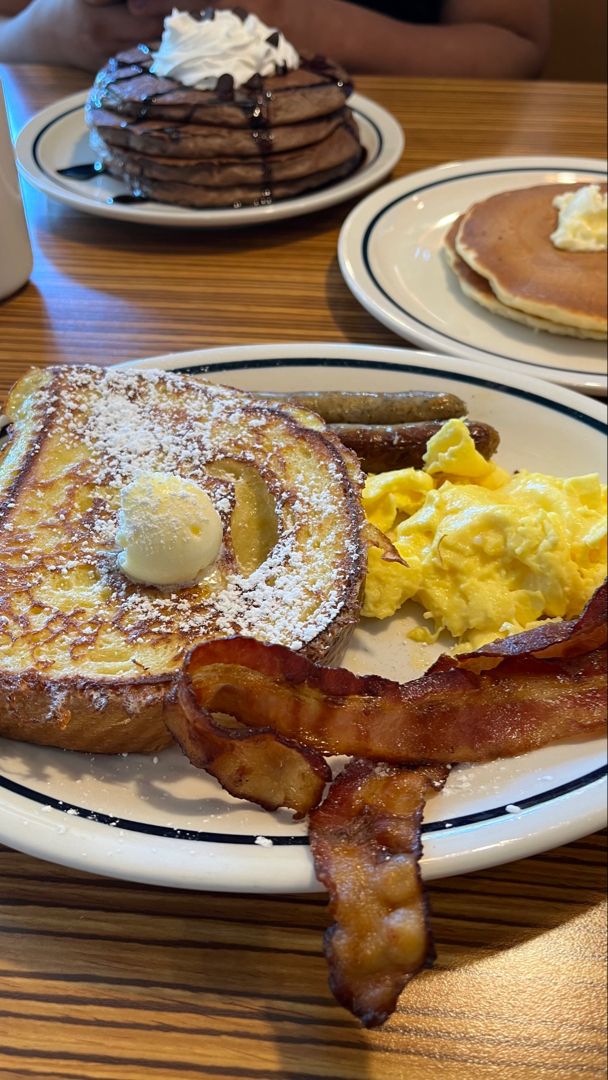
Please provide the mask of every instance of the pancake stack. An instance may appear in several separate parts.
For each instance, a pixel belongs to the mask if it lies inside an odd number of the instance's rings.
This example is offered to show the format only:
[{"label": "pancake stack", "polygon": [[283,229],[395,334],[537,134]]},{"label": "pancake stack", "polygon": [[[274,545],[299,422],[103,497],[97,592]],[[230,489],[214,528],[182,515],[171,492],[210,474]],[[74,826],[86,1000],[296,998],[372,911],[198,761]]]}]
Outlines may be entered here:
[{"label": "pancake stack", "polygon": [[498,194],[474,205],[454,222],[444,240],[445,255],[464,293],[492,312],[534,328],[556,334],[584,338],[605,339],[607,328],[607,259],[604,251],[567,251],[556,248],[550,238],[556,227],[558,212],[552,203],[556,196],[575,190],[572,184],[548,184]]},{"label": "pancake stack", "polygon": [[244,85],[235,88],[231,75],[221,75],[214,90],[187,87],[171,78],[157,76],[150,71],[155,46],[140,45],[113,58],[98,75],[87,102],[85,113],[94,152],[109,173],[126,181],[133,195],[196,208],[266,204],[319,188],[350,174],[360,165],[364,153],[352,111],[345,105],[352,87],[345,71],[323,58],[300,58],[300,67],[266,77],[255,75]]}]

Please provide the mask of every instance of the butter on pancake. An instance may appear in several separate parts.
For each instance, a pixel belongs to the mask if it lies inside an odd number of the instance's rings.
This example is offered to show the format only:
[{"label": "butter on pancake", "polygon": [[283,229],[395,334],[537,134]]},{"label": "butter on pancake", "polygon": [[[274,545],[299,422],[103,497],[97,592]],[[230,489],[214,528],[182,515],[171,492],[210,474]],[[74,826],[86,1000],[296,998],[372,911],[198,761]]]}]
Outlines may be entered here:
[{"label": "butter on pancake", "polygon": [[457,218],[444,238],[444,251],[448,264],[457,277],[460,287],[464,294],[491,312],[534,329],[569,337],[604,339],[605,333],[579,329],[526,313],[502,303],[494,293],[488,280],[468,265],[457,252],[455,242],[464,214]]},{"label": "butter on pancake", "polygon": [[[574,185],[548,184],[501,193],[475,204],[464,214],[454,238],[455,251],[469,268],[486,280],[495,298],[510,310],[509,317],[514,318],[513,311],[560,326],[577,329],[580,336],[605,337],[607,326],[607,278],[606,253],[602,251],[566,251],[556,248],[550,239],[557,225],[558,212],[552,201],[558,196],[577,189]],[[495,310],[490,293],[475,280],[459,275],[459,280],[469,295]]]}]

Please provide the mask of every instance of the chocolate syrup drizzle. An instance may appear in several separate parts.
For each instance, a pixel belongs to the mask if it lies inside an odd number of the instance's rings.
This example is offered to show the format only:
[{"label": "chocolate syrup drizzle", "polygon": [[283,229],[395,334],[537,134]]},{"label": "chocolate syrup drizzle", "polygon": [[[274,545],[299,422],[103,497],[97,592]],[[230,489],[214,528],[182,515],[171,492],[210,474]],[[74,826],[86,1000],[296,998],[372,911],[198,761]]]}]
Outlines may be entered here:
[{"label": "chocolate syrup drizzle", "polygon": [[[265,88],[265,79],[256,73],[240,88],[237,96],[232,76],[227,73],[219,77],[211,104],[232,103],[238,106],[245,116],[258,153],[261,169],[261,195],[252,205],[267,205],[273,202],[273,179],[272,158],[274,138],[272,127],[273,92]],[[137,46],[137,60],[133,59],[134,51],[112,60],[98,81],[91,96],[92,108],[103,108],[105,103],[112,109],[112,84],[147,72],[152,62],[152,47],[141,44]],[[319,76],[342,90],[346,99],[352,90],[352,85],[337,77],[335,68],[323,56],[317,55],[311,58],[301,58],[300,68]],[[176,80],[162,78],[162,87],[142,97],[134,122],[146,121],[151,107],[161,98],[183,88]],[[171,139],[180,139],[181,125],[193,122],[201,103],[194,103],[180,121],[180,126],[166,126],[161,131]],[[109,201],[117,203],[139,202],[146,201],[146,197],[134,190],[130,195],[120,195]],[[286,87],[279,92],[286,93],[314,89],[316,82],[305,86]],[[200,17],[202,21],[215,18],[214,8],[201,11]],[[275,47],[279,44],[279,34],[275,30],[266,40]],[[287,66],[277,64],[275,76],[287,75]],[[248,14],[244,9],[234,8],[234,13],[244,20]],[[121,126],[127,128],[132,119],[122,121]],[[73,179],[89,179],[84,174]],[[119,98],[114,98],[117,105],[121,103]]]},{"label": "chocolate syrup drizzle", "polygon": [[98,162],[90,162],[71,166],[56,170],[58,174],[67,178],[82,181],[87,181],[102,174],[106,171],[102,163]]},{"label": "chocolate syrup drizzle", "polygon": [[[81,181],[87,181],[97,176],[104,174],[108,171],[103,164],[99,162],[89,162],[56,170],[58,174],[70,179]],[[141,203],[150,201],[145,194],[134,191],[130,193],[120,194],[109,198],[105,201],[110,205],[119,204]]]}]

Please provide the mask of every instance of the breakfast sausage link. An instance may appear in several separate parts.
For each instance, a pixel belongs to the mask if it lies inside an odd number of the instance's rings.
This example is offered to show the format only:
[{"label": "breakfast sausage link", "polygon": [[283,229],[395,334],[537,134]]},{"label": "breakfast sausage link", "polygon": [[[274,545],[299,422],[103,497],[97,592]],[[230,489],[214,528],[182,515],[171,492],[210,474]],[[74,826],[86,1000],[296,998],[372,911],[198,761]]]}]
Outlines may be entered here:
[{"label": "breakfast sausage link", "polygon": [[[428,440],[442,427],[442,420],[435,421],[404,424],[383,425],[330,424],[330,429],[339,437],[343,444],[355,452],[359,458],[365,472],[380,472],[408,467],[421,468]],[[466,420],[466,425],[479,452],[488,460],[496,451],[500,442],[498,432],[488,424]]]},{"label": "breakfast sausage link", "polygon": [[377,392],[337,391],[300,391],[296,392],[270,392],[263,395],[267,399],[279,401],[290,401],[319,414],[328,424],[396,424],[434,420],[443,420],[466,415],[467,409],[463,401],[455,395],[431,391]]}]

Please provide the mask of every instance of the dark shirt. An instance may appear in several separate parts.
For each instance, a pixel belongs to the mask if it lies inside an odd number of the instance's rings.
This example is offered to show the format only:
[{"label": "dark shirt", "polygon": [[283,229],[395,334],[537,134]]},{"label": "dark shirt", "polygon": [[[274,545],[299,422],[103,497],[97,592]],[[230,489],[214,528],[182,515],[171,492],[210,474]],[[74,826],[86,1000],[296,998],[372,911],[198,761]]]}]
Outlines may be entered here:
[{"label": "dark shirt", "polygon": [[350,0],[358,5],[392,17],[401,21],[423,24],[435,24],[439,22],[443,0],[402,0],[375,0]]}]

